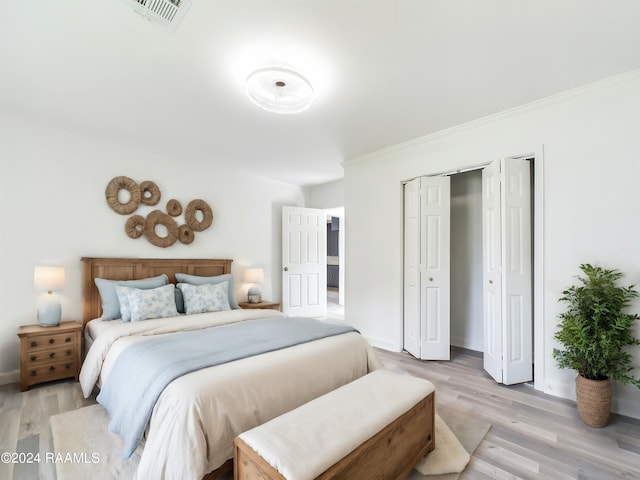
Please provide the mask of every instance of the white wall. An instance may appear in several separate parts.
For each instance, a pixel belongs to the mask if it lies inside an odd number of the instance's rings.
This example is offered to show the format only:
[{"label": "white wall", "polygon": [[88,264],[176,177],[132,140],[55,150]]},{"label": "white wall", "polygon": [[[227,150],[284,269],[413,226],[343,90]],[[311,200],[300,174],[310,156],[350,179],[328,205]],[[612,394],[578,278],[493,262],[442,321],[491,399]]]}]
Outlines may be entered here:
[{"label": "white wall", "polygon": [[339,180],[335,181],[313,186],[305,187],[305,206],[311,208],[318,208],[325,209],[344,206],[344,184],[343,180]]},{"label": "white wall", "polygon": [[[63,265],[66,269],[66,284],[61,296],[64,319],[81,320],[81,275],[80,256],[232,258],[239,300],[244,300],[247,286],[242,284],[241,274],[245,267],[258,266],[265,268],[264,298],[280,301],[281,228],[280,213],[282,205],[302,206],[304,202],[302,189],[221,167],[219,159],[211,159],[211,163],[194,164],[187,158],[172,158],[131,145],[124,145],[79,134],[0,111],[0,204],[4,205],[2,234],[0,238],[0,303],[4,306],[0,325],[0,380],[13,380],[19,365],[19,347],[16,330],[19,325],[36,323],[35,315],[38,296],[33,288],[33,267],[40,264]],[[125,216],[118,215],[109,208],[105,199],[105,187],[112,177],[126,175],[138,181],[153,180],[160,188],[163,197],[157,207],[164,210],[167,201],[172,198],[180,200],[184,207],[191,199],[202,198],[213,207],[214,223],[208,230],[196,233],[195,241],[188,246],[180,244],[164,249],[153,246],[143,237],[133,241],[124,232]]]},{"label": "white wall", "polygon": [[[542,353],[536,360],[536,386],[549,393],[573,399],[575,372],[558,370],[552,357],[552,348],[557,345],[553,337],[562,307],[558,302],[562,290],[574,282],[581,263],[588,262],[623,270],[626,284],[640,284],[640,196],[637,191],[640,174],[640,70],[615,78],[486,119],[433,135],[345,163],[345,206],[349,219],[347,235],[347,292],[345,319],[357,327],[376,345],[395,350],[402,349],[402,180],[489,162],[501,158],[544,150],[543,200],[544,204],[544,278],[537,280],[544,294],[542,325],[535,325],[543,344],[535,349]],[[613,411],[640,418],[640,389],[615,384]],[[640,365],[640,347],[632,349],[636,367]],[[386,219],[386,228],[380,229],[380,219]],[[640,311],[640,302],[635,302],[634,311]]]}]

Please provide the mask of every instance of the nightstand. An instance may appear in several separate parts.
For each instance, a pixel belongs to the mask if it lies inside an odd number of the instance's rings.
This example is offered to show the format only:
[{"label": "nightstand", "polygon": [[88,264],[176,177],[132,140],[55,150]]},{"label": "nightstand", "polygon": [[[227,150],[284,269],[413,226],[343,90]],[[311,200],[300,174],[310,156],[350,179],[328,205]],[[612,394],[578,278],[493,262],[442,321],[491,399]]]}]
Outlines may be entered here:
[{"label": "nightstand", "polygon": [[68,321],[52,327],[44,327],[37,325],[20,326],[17,333],[20,339],[20,376],[21,380],[20,387],[21,391],[27,390],[30,386],[44,382],[71,377],[78,381],[81,355],[81,333],[83,324],[72,321]]},{"label": "nightstand", "polygon": [[258,303],[240,302],[237,304],[243,309],[267,309],[280,310],[280,303],[262,301]]}]

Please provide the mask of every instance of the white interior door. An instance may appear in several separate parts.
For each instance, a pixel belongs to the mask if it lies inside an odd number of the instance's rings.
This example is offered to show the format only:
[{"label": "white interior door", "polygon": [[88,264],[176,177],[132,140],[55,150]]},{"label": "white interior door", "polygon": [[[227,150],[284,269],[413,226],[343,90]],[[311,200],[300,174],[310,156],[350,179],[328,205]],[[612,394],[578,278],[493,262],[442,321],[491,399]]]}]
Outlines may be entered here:
[{"label": "white interior door", "polygon": [[420,246],[420,178],[407,182],[404,187],[404,349],[415,357],[420,358]]},{"label": "white interior door", "polygon": [[326,314],[326,215],[324,210],[284,206],[282,213],[282,281],[283,295],[282,308],[283,312],[292,315],[298,315],[317,316]]},{"label": "white interior door", "polygon": [[529,381],[533,378],[531,255],[531,219],[530,166],[528,160],[506,159],[494,162],[483,170],[483,259],[484,335],[485,339],[484,368],[497,381],[507,385]]},{"label": "white interior door", "polygon": [[450,202],[450,178],[446,176],[441,177],[422,177],[420,193],[420,337],[420,358],[432,360],[450,360]]}]

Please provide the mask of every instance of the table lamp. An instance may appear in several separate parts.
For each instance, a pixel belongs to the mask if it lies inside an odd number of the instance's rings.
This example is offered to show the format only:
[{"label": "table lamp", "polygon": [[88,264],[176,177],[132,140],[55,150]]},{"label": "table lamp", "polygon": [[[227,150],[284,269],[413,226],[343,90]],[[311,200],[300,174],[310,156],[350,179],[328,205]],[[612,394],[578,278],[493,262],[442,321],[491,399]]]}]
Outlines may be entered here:
[{"label": "table lamp", "polygon": [[61,305],[59,299],[53,294],[53,290],[60,290],[64,288],[65,274],[64,267],[58,267],[36,266],[34,270],[34,286],[37,291],[47,291],[47,295],[39,302],[37,315],[38,321],[41,326],[55,326],[59,325],[61,317]]},{"label": "table lamp", "polygon": [[249,288],[247,294],[249,303],[259,303],[262,301],[260,289],[255,284],[264,282],[264,272],[262,268],[250,268],[245,270],[245,281],[254,285]]}]

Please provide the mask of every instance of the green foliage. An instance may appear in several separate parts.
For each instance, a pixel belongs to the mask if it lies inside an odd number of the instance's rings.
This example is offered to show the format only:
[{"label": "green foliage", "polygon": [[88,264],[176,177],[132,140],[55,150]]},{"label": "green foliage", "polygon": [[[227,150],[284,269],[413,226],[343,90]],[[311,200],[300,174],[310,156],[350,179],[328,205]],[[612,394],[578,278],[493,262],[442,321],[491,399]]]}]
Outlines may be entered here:
[{"label": "green foliage", "polygon": [[632,375],[632,355],[623,348],[632,345],[640,345],[640,340],[634,337],[632,332],[634,321],[640,318],[637,314],[623,312],[639,294],[633,286],[623,287],[617,285],[617,281],[623,276],[618,270],[608,270],[583,263],[580,268],[586,276],[578,278],[582,285],[571,287],[563,292],[563,297],[559,299],[568,305],[568,310],[560,315],[561,322],[555,337],[565,348],[561,350],[553,348],[553,356],[558,362],[560,368],[573,369],[586,378],[598,380],[610,377],[622,383],[631,383],[640,389],[640,380]]}]

